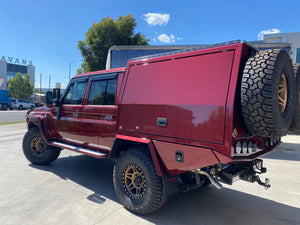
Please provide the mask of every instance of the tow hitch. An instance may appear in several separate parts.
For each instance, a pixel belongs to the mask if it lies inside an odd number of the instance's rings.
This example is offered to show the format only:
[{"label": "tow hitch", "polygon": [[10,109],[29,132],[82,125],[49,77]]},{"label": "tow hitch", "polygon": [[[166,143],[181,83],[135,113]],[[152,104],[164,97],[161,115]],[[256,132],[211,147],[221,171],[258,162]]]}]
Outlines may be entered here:
[{"label": "tow hitch", "polygon": [[245,162],[229,164],[227,167],[223,168],[220,172],[216,172],[213,176],[215,177],[217,181],[231,185],[234,182],[241,179],[242,180],[247,181],[252,183],[256,182],[260,185],[264,186],[266,190],[267,189],[271,187],[269,178],[265,178],[265,182],[261,181],[259,175],[256,174],[259,174],[266,173],[267,169],[263,166],[263,161],[260,159],[256,159],[254,160],[249,162]]},{"label": "tow hitch", "polygon": [[262,182],[257,174],[255,177],[254,175],[254,181],[255,181],[260,185],[264,186],[266,190],[271,187],[270,182],[271,181],[267,178],[266,177],[265,182]]}]

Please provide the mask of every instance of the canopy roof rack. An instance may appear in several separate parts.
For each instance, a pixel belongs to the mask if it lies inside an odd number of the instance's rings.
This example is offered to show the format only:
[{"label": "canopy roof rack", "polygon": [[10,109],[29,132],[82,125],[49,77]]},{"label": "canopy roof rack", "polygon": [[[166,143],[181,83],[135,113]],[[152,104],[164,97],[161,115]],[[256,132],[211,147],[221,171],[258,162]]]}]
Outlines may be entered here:
[{"label": "canopy roof rack", "polygon": [[186,52],[209,48],[216,47],[233,44],[241,43],[241,40],[239,39],[237,40],[236,40],[224,42],[219,43],[210,45],[200,46],[189,48],[177,50],[172,51],[163,53],[156,54],[143,56],[130,59],[129,61],[147,60],[148,59],[153,58],[170,55],[173,54],[183,53]]}]

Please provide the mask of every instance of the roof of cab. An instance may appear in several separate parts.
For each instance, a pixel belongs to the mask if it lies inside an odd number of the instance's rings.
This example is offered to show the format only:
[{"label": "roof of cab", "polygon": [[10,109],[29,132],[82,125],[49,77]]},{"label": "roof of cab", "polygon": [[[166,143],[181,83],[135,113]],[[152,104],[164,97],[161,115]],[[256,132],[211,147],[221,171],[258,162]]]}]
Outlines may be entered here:
[{"label": "roof of cab", "polygon": [[74,77],[88,76],[93,75],[97,75],[111,73],[119,72],[123,72],[125,71],[125,67],[121,67],[123,68],[118,68],[106,70],[95,71],[82,74],[75,75]]}]

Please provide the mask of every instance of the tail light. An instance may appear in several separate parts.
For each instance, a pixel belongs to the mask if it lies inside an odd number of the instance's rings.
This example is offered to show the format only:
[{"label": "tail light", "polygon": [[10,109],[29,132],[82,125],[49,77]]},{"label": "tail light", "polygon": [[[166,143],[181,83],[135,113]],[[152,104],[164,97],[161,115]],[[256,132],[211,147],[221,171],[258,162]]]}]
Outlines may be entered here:
[{"label": "tail light", "polygon": [[234,151],[234,156],[247,156],[255,153],[259,151],[261,151],[264,149],[259,149],[257,148],[257,144],[249,142],[238,142],[235,144]]},{"label": "tail light", "polygon": [[235,145],[235,149],[234,153],[238,155],[240,154],[242,149],[242,145],[241,142],[237,142]]}]

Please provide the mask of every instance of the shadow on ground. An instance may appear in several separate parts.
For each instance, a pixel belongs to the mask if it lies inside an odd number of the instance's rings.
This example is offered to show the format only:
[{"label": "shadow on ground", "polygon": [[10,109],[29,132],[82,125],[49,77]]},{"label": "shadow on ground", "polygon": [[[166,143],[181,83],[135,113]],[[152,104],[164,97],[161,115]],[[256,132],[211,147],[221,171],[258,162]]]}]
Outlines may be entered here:
[{"label": "shadow on ground", "polygon": [[[219,224],[217,225],[225,224],[236,225],[253,224],[258,225],[267,224],[277,225],[287,224],[291,225],[300,224],[300,209],[269,200],[226,188],[218,190],[210,186],[192,192],[179,194],[170,198],[165,205],[156,213],[149,215],[140,217],[147,221],[157,224]],[[55,174],[61,178],[70,180],[94,192],[92,196],[86,196],[88,202],[88,200],[101,204],[105,204],[105,197],[119,203],[115,193],[112,180],[113,164],[113,160],[101,160],[82,155],[77,156],[72,156],[58,159],[52,165],[46,166],[29,165],[32,167]]]},{"label": "shadow on ground", "polygon": [[293,143],[283,142],[276,150],[268,154],[261,158],[271,159],[286,160],[296,161],[300,161],[300,144],[296,143]]}]

